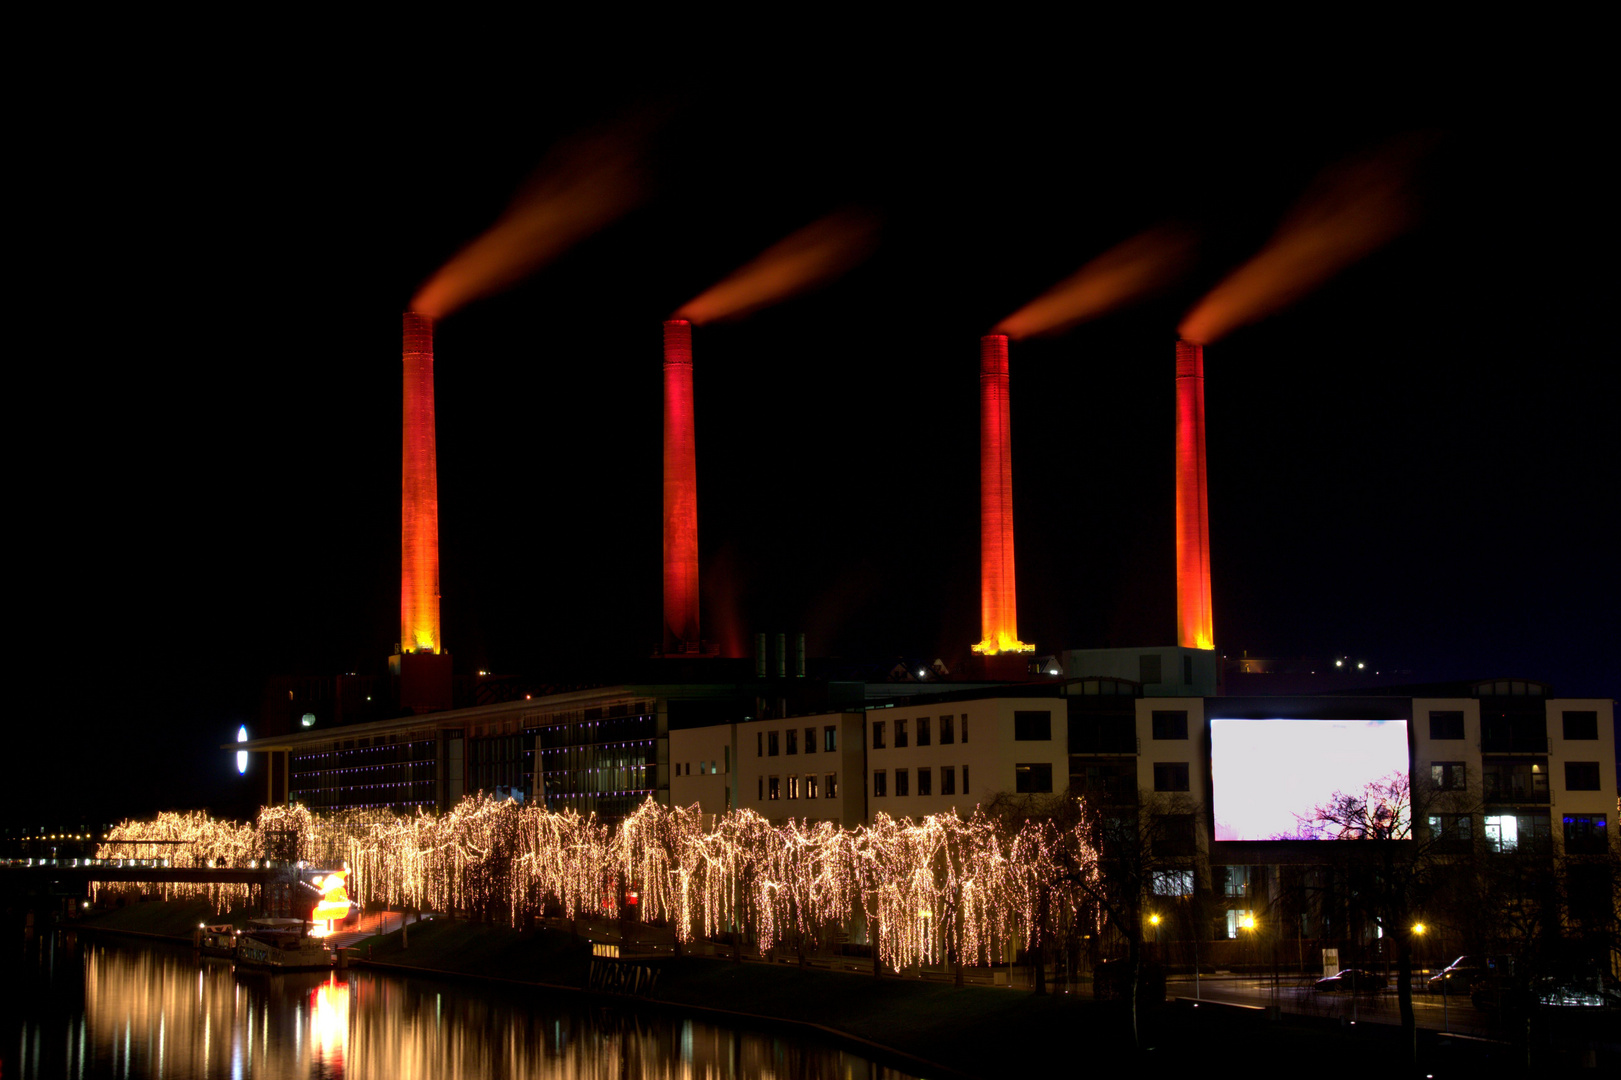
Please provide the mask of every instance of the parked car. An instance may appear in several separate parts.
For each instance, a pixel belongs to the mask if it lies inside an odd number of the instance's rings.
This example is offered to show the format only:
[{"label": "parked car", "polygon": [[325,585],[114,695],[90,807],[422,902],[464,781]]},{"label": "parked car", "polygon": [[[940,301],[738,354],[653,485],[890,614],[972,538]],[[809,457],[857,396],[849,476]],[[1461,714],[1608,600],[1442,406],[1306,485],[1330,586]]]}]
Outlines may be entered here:
[{"label": "parked car", "polygon": [[1444,990],[1449,995],[1461,995],[1469,993],[1477,982],[1486,977],[1490,970],[1486,958],[1477,956],[1465,955],[1460,956],[1440,972],[1430,977],[1427,984],[1430,992],[1440,993]]},{"label": "parked car", "polygon": [[1487,977],[1478,980],[1470,995],[1472,1005],[1483,1011],[1524,1013],[1528,1004],[1544,1009],[1614,1010],[1621,1009],[1621,983],[1606,973],[1586,972],[1533,978],[1524,987],[1514,987],[1508,979]]},{"label": "parked car", "polygon": [[1344,969],[1336,974],[1319,980],[1314,985],[1314,992],[1337,992],[1345,990],[1364,991],[1375,991],[1385,989],[1388,981],[1382,976],[1362,969]]}]

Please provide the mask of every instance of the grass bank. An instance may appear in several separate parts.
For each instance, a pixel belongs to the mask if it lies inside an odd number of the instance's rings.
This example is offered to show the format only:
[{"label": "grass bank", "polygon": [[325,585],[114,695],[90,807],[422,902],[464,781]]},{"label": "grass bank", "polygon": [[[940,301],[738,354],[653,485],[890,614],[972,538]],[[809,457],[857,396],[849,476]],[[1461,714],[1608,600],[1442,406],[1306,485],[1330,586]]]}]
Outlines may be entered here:
[{"label": "grass bank", "polygon": [[251,916],[246,910],[218,913],[206,900],[193,900],[147,901],[91,912],[86,917],[68,925],[94,931],[123,933],[140,936],[165,938],[190,942],[199,923],[211,925],[230,923],[241,926]]},{"label": "grass bank", "polygon": [[[1331,1061],[1335,1069],[1391,1077],[1468,1074],[1473,1077],[1519,1074],[1503,1047],[1426,1037],[1419,1067],[1403,1066],[1398,1028],[1369,1024],[1352,1027],[1305,1018],[1269,1019],[1263,1010],[1170,1004],[1143,1020],[1151,1050],[1139,1052],[1131,1047],[1129,1021],[1120,1005],[1069,995],[1037,996],[1024,989],[957,987],[935,982],[697,957],[661,958],[661,976],[648,1006],[682,1011],[732,1014],[742,1023],[810,1025],[849,1040],[922,1076],[1005,1077],[1048,1069],[1072,1071],[1115,1065],[1149,1076],[1202,1074],[1229,1062],[1265,1063],[1274,1068],[1314,1070]],[[401,948],[399,932],[372,939],[371,959],[380,964],[437,972],[570,987],[583,987],[590,961],[588,946],[569,933],[547,930],[522,933],[508,928],[438,920],[409,927],[409,948]]]}]

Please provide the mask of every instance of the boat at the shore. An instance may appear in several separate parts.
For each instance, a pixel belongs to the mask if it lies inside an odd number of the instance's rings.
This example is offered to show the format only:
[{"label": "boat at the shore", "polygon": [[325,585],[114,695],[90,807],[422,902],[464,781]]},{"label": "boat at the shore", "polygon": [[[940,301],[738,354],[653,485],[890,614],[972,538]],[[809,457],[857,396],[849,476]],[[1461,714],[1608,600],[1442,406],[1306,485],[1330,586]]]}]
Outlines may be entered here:
[{"label": "boat at the shore", "polygon": [[332,954],[325,942],[306,933],[308,925],[299,919],[255,919],[236,936],[232,957],[239,966],[276,970],[314,970],[332,967]]},{"label": "boat at the shore", "polygon": [[205,956],[229,958],[234,955],[237,931],[233,924],[220,924],[200,927],[197,942],[198,951]]}]

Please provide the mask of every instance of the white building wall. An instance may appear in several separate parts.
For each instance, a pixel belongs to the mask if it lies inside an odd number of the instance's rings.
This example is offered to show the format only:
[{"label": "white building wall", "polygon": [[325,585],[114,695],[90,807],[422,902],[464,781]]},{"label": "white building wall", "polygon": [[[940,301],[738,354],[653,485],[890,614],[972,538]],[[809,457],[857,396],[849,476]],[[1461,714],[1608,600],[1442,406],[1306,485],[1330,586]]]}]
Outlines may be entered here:
[{"label": "white building wall", "polygon": [[669,731],[671,806],[684,807],[697,803],[706,815],[722,814],[729,808],[728,789],[732,779],[733,735],[735,725],[726,724]]},{"label": "white building wall", "polygon": [[[737,807],[751,809],[776,824],[792,819],[811,822],[826,821],[851,826],[861,824],[866,814],[861,781],[862,713],[833,713],[787,719],[753,721],[737,725],[738,772]],[[814,750],[806,750],[807,731],[811,734]],[[829,729],[832,729],[833,750],[827,750]],[[813,776],[815,792],[811,794]]]},{"label": "white building wall", "polygon": [[[1156,784],[1156,765],[1186,765],[1188,786],[1184,792],[1168,786],[1162,793],[1167,795],[1184,794],[1201,809],[1210,807],[1208,744],[1204,698],[1200,697],[1138,698],[1136,705],[1138,790],[1146,792],[1160,791]],[[1154,712],[1169,714],[1186,712],[1186,738],[1154,738]]]},{"label": "white building wall", "polygon": [[[1562,849],[1567,817],[1604,817],[1607,835],[1613,848],[1618,827],[1618,781],[1615,758],[1614,702],[1607,699],[1552,699],[1546,704],[1550,755],[1551,829],[1555,844]],[[1570,790],[1567,766],[1572,763],[1597,764],[1598,790]],[[1596,739],[1566,738],[1566,713],[1596,713]]]},{"label": "white building wall", "polygon": [[[1434,765],[1462,762],[1465,767],[1467,801],[1479,802],[1483,793],[1480,708],[1478,698],[1414,698],[1411,738],[1413,770],[1412,777],[1415,785],[1432,780]],[[1462,713],[1463,726],[1461,739],[1435,738],[1435,734],[1445,734],[1445,719],[1435,714]]]},{"label": "white building wall", "polygon": [[[1067,711],[1063,697],[1043,698],[990,698],[968,701],[938,702],[869,710],[866,715],[866,787],[868,816],[883,812],[894,818],[917,818],[954,809],[964,818],[999,793],[1018,793],[1020,766],[1047,766],[1045,788],[1031,794],[1062,794],[1068,786]],[[1016,713],[1046,714],[1046,739],[1016,739]],[[941,739],[943,717],[951,717],[952,741],[944,744]],[[929,732],[928,745],[918,745],[919,725],[926,720]],[[929,794],[920,794],[920,775],[927,771]],[[875,746],[874,731],[882,724],[883,746]],[[905,745],[897,745],[901,728],[906,732]],[[905,773],[905,794],[900,794],[900,774]],[[1041,771],[1026,769],[1026,777],[1039,776]],[[882,774],[882,794],[878,794],[878,774]],[[949,775],[954,792],[945,791]]]}]

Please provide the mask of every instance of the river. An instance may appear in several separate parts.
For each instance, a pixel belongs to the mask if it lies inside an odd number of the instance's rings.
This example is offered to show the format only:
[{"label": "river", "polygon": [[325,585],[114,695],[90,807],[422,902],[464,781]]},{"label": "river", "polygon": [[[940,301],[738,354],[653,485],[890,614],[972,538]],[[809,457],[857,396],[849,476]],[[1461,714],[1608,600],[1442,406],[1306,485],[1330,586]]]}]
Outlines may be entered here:
[{"label": "river", "polygon": [[17,945],[3,970],[16,1005],[0,1018],[0,1075],[9,1080],[94,1077],[221,1078],[341,1077],[392,1080],[477,1080],[488,1077],[708,1080],[841,1078],[845,1080],[908,1080],[909,1075],[825,1043],[645,1010],[606,1009],[557,994],[357,970],[269,975],[234,970],[229,961],[199,958],[185,946],[60,933]]}]

